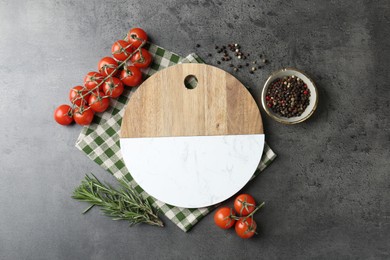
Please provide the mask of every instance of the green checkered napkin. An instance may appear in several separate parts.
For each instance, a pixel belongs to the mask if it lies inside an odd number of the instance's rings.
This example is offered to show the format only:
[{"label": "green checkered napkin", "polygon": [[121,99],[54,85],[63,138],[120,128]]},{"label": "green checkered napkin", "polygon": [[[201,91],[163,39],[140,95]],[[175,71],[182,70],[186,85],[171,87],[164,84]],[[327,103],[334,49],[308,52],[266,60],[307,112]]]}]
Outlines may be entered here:
[{"label": "green checkered napkin", "polygon": [[[118,99],[111,99],[111,103],[109,109],[104,112],[95,115],[93,123],[83,128],[76,142],[76,147],[87,155],[91,159],[119,179],[123,179],[138,192],[150,201],[154,207],[158,209],[169,219],[185,232],[189,231],[194,225],[215,208],[212,207],[187,209],[189,208],[181,208],[169,205],[155,199],[142,190],[133,179],[131,175],[125,166],[120,150],[119,139],[119,133],[125,106],[134,91],[127,89]],[[180,63],[205,63],[195,54],[191,54],[184,58],[151,43],[147,48],[154,57],[151,67],[144,71],[147,77],[164,68]],[[258,168],[252,178],[256,177],[259,173],[263,170],[275,159],[276,155],[267,144],[265,144],[264,151]]]}]

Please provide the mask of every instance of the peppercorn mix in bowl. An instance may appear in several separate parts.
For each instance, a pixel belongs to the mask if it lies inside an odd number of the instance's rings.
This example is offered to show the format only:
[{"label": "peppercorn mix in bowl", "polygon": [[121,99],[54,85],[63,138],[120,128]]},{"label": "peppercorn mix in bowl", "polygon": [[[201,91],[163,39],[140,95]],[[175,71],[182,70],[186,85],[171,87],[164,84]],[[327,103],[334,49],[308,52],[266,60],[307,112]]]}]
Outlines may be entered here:
[{"label": "peppercorn mix in bowl", "polygon": [[314,112],[317,106],[318,100],[318,96],[317,89],[314,83],[304,72],[291,68],[284,68],[271,74],[264,85],[261,98],[263,108],[268,115],[275,120],[281,123],[288,124],[294,124],[302,122],[309,118]]}]

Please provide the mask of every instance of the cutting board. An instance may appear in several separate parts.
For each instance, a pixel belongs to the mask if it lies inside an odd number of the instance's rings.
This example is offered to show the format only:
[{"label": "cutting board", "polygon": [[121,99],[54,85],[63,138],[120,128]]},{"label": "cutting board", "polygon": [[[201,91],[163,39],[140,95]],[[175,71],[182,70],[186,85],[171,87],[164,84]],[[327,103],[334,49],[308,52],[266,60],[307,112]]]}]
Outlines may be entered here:
[{"label": "cutting board", "polygon": [[[258,107],[248,90],[234,77],[221,69],[206,64],[181,64],[159,71],[145,81],[132,95],[125,109],[120,135],[121,152],[127,168],[137,183],[148,193],[160,201],[179,207],[194,208],[209,206],[223,201],[235,194],[248,182],[259,164],[262,155],[264,143],[263,125]],[[189,88],[186,83],[188,79],[198,82],[194,88]]]}]

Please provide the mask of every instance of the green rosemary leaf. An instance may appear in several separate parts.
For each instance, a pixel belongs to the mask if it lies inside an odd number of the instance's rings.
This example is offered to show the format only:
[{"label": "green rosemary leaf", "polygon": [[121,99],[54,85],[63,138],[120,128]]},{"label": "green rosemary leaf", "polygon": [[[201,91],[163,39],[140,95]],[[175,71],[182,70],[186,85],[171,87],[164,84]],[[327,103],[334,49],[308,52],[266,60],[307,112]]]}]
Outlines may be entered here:
[{"label": "green rosemary leaf", "polygon": [[130,226],[140,223],[145,223],[150,225],[163,226],[163,224],[147,199],[145,199],[131,188],[123,181],[120,181],[121,186],[118,190],[108,184],[101,183],[92,173],[92,176],[86,175],[80,186],[75,189],[71,198],[91,204],[83,213],[87,213],[92,207],[97,206],[101,207],[102,212],[107,216],[111,217],[114,220],[125,220],[129,222]]}]

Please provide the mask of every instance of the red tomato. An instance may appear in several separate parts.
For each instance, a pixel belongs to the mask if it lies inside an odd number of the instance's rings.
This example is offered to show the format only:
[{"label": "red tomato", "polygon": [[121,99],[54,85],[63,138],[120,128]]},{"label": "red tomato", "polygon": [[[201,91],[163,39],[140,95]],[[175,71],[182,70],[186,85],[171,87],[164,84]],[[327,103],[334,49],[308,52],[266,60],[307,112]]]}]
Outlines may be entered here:
[{"label": "red tomato", "polygon": [[92,95],[90,97],[88,102],[91,109],[96,112],[102,112],[106,110],[109,106],[110,102],[108,97],[103,97],[106,95],[102,92],[98,92],[98,94],[96,93],[92,93]]},{"label": "red tomato", "polygon": [[77,106],[81,106],[82,102],[84,104],[86,104],[89,98],[90,94],[88,94],[88,90],[84,87],[80,86],[75,86],[70,90],[69,97],[71,103],[76,105]]},{"label": "red tomato", "polygon": [[88,90],[92,90],[97,87],[96,86],[102,82],[104,78],[102,75],[97,72],[89,72],[84,78],[84,85]]},{"label": "red tomato", "polygon": [[134,66],[140,68],[145,68],[149,67],[149,66],[152,61],[152,56],[146,49],[142,48],[134,54],[131,58],[131,60]]},{"label": "red tomato", "polygon": [[224,207],[219,209],[218,209],[214,216],[214,221],[217,226],[223,229],[228,229],[232,227],[235,224],[236,220],[234,219],[235,213],[233,209],[232,208]]},{"label": "red tomato", "polygon": [[234,208],[236,211],[240,216],[246,216],[255,210],[256,204],[254,199],[251,195],[245,194],[241,194],[235,199],[234,204]]},{"label": "red tomato", "polygon": [[148,37],[146,33],[143,29],[139,28],[132,28],[128,33],[126,39],[129,43],[131,43],[134,48],[138,48],[143,42],[148,40]]},{"label": "red tomato", "polygon": [[123,61],[127,59],[134,50],[130,43],[126,41],[122,40],[117,40],[112,46],[112,50],[111,48],[112,54],[116,60],[121,61]]},{"label": "red tomato", "polygon": [[236,222],[235,226],[235,230],[238,236],[242,238],[247,239],[253,236],[256,232],[257,225],[255,221],[251,218],[246,218],[248,219],[241,219]]},{"label": "red tomato", "polygon": [[142,75],[141,71],[137,68],[133,66],[128,66],[124,68],[120,75],[120,80],[127,86],[133,87],[137,86],[141,83],[142,79]]},{"label": "red tomato", "polygon": [[98,64],[98,69],[101,75],[106,76],[110,75],[118,66],[117,62],[111,57],[105,57],[101,59]]},{"label": "red tomato", "polygon": [[73,117],[74,117],[75,122],[80,125],[89,125],[92,121],[94,116],[94,112],[87,106],[85,106],[81,108],[75,108]]},{"label": "red tomato", "polygon": [[64,104],[56,108],[55,112],[54,113],[54,118],[56,122],[62,125],[68,125],[73,122],[72,112],[72,108],[68,105]]},{"label": "red tomato", "polygon": [[115,77],[110,77],[108,80],[107,79],[103,85],[103,89],[102,89],[105,95],[107,95],[113,98],[117,98],[118,97],[123,93],[124,89],[124,87],[122,81]]}]

